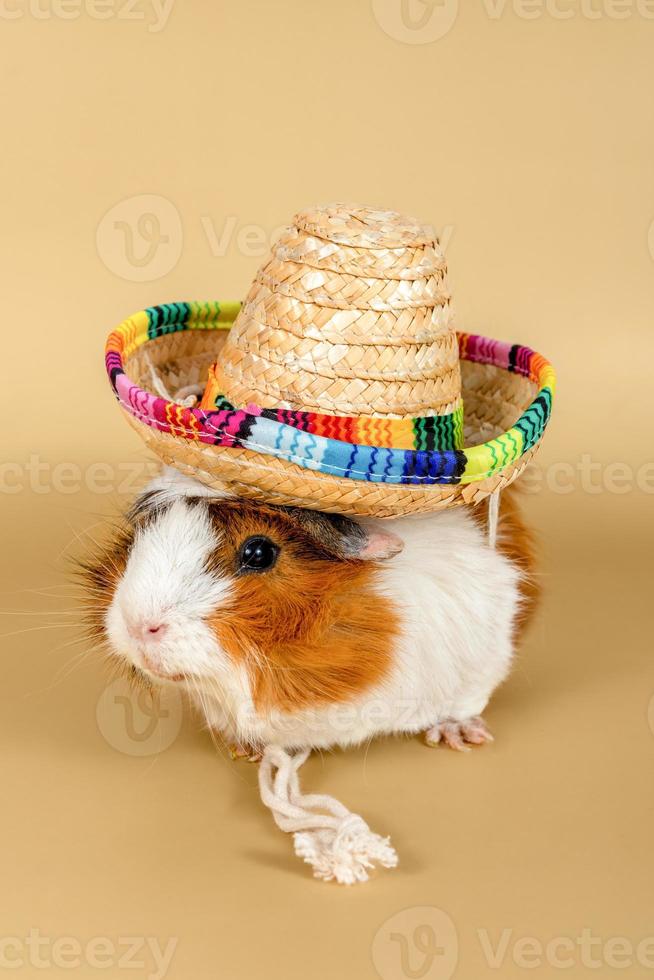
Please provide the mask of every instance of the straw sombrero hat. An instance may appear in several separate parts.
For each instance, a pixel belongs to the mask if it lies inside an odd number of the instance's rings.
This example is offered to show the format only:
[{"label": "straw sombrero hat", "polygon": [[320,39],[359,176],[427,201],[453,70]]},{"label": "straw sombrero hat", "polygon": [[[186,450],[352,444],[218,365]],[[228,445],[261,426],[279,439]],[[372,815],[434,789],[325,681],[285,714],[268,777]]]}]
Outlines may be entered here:
[{"label": "straw sombrero hat", "polygon": [[[538,446],[550,415],[555,377],[548,360],[528,348],[455,331],[444,256],[432,228],[392,211],[337,204],[301,211],[278,240],[243,302],[174,303],[150,308],[128,318],[109,336],[106,366],[118,401],[147,445],[167,463],[210,486],[250,498],[353,515],[389,517],[481,501],[517,478]],[[199,405],[188,391],[204,392]]]}]

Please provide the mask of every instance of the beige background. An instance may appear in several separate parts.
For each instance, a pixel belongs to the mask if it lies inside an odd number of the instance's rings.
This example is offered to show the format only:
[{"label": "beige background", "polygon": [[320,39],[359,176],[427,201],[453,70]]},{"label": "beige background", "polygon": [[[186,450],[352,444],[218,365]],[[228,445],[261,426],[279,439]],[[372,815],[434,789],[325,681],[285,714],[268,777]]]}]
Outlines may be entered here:
[{"label": "beige background", "polygon": [[[151,3],[32,0],[6,0],[1,10],[3,356],[2,581],[2,875],[0,932],[23,963],[13,976],[43,976],[27,943],[31,929],[50,939],[177,938],[171,980],[334,978],[386,980],[513,977],[567,974],[551,956],[573,957],[567,976],[649,976],[641,940],[654,934],[651,843],[654,679],[651,666],[652,322],[654,239],[653,12],[644,0],[559,0],[558,5],[489,0],[435,8],[410,0],[414,28],[401,22],[401,0],[326,3],[176,0],[159,31]],[[316,758],[306,767],[305,784],[337,795],[394,839],[403,863],[365,887],[346,890],[313,882],[257,800],[255,769],[220,756],[187,713],[178,734],[176,706],[169,704],[150,741],[131,737],[104,663],[79,643],[74,599],[66,585],[66,562],[129,499],[132,467],[143,480],[143,452],[111,399],[101,365],[105,333],[126,315],[154,302],[242,296],[274,229],[304,205],[348,198],[404,210],[434,223],[444,233],[461,327],[533,345],[552,359],[561,380],[555,416],[529,485],[528,511],[541,533],[546,601],[509,680],[487,711],[497,742],[465,757],[402,740]],[[149,976],[152,960],[130,973],[114,954],[103,971],[87,962],[66,969],[50,947],[40,949],[55,976]],[[580,938],[593,935],[593,970],[581,946],[539,955],[515,943],[528,936],[545,947],[561,937]],[[426,958],[416,946],[433,925],[443,952]],[[500,969],[484,953],[485,938],[507,948]]]}]

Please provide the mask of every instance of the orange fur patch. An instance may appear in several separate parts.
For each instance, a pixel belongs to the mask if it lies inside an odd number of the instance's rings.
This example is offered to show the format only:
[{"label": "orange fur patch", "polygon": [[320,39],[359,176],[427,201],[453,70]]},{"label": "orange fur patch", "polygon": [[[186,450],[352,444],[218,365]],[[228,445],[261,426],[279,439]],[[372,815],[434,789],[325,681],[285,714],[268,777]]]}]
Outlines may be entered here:
[{"label": "orange fur patch", "polygon": [[[257,709],[279,708],[286,711],[348,701],[383,678],[390,668],[393,641],[398,631],[398,618],[388,599],[375,594],[374,585],[377,570],[374,562],[337,559],[282,512],[244,505],[241,500],[236,507],[221,501],[217,528],[224,537],[212,560],[217,572],[234,579],[234,600],[211,620],[220,643],[235,662],[246,665]],[[249,536],[266,535],[281,548],[275,567],[267,572],[235,575],[238,548]]]}]

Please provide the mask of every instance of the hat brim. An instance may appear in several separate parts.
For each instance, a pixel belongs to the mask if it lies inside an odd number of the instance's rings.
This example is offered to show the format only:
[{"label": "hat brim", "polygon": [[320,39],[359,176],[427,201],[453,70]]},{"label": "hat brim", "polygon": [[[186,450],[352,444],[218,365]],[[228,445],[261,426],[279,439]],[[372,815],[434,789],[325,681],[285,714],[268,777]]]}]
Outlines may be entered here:
[{"label": "hat brim", "polygon": [[528,348],[459,332],[465,447],[460,450],[399,450],[382,446],[360,446],[306,433],[294,426],[263,417],[250,405],[247,411],[213,411],[185,407],[156,392],[178,390],[189,385],[204,387],[211,363],[219,358],[220,349],[240,308],[240,303],[170,303],[142,311],[126,319],[107,339],[106,366],[115,394],[131,422],[152,451],[166,462],[210,486],[255,499],[362,516],[390,516],[431,511],[458,504],[476,502],[501,489],[518,476],[538,446],[550,416],[555,383],[554,369],[545,358]]}]

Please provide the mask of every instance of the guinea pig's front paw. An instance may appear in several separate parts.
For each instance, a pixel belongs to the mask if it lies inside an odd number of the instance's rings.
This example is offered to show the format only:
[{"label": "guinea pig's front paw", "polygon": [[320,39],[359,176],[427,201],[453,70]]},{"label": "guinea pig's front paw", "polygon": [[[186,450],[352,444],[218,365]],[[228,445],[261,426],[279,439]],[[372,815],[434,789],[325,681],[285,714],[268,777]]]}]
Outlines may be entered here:
[{"label": "guinea pig's front paw", "polygon": [[256,763],[261,761],[262,755],[261,751],[251,746],[236,742],[228,744],[227,748],[232,761],[246,760],[251,763]]},{"label": "guinea pig's front paw", "polygon": [[426,744],[431,747],[443,744],[458,751],[469,751],[470,745],[480,745],[494,740],[483,719],[478,715],[464,720],[446,719],[438,723],[424,733],[424,739]]}]

